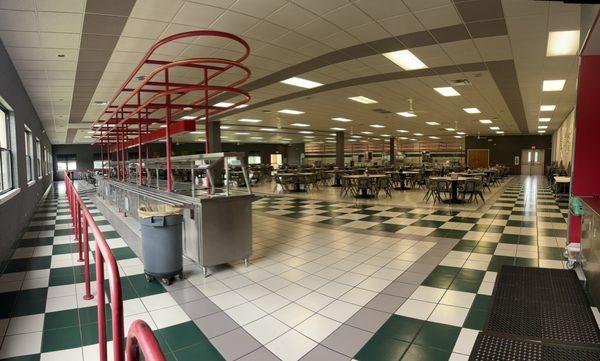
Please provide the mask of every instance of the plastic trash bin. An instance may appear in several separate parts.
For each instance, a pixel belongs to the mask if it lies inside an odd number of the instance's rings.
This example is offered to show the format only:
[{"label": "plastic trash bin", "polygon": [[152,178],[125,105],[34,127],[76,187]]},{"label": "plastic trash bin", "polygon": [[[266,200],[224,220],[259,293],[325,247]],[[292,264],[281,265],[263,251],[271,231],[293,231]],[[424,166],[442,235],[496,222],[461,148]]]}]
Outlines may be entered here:
[{"label": "plastic trash bin", "polygon": [[183,218],[182,213],[182,209],[166,205],[142,206],[138,210],[142,236],[142,247],[144,270],[147,280],[160,279],[160,281],[168,285],[170,284],[175,276],[183,277],[182,270],[182,224]]}]

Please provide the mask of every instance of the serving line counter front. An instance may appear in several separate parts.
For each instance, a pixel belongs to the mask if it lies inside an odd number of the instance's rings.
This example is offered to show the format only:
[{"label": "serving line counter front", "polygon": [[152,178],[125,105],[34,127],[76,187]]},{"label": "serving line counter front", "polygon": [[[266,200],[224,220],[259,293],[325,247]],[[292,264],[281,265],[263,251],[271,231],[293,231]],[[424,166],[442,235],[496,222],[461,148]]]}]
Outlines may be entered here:
[{"label": "serving line counter front", "polygon": [[[205,277],[209,267],[241,260],[247,263],[252,253],[252,202],[257,199],[252,193],[250,187],[230,189],[227,180],[221,187],[214,186],[221,183],[217,175],[228,171],[221,166],[228,163],[230,158],[236,158],[243,162],[243,153],[215,153],[211,154],[171,157],[171,169],[186,169],[194,174],[205,170],[208,180],[208,186],[196,186],[193,175],[190,182],[178,182],[172,193],[148,185],[154,185],[156,180],[140,186],[132,182],[115,180],[102,176],[97,177],[97,194],[107,200],[128,216],[138,219],[138,209],[142,206],[166,205],[183,208],[183,255],[202,267]],[[149,169],[160,169],[163,158],[155,158],[146,161]],[[246,184],[249,184],[245,171]]]}]

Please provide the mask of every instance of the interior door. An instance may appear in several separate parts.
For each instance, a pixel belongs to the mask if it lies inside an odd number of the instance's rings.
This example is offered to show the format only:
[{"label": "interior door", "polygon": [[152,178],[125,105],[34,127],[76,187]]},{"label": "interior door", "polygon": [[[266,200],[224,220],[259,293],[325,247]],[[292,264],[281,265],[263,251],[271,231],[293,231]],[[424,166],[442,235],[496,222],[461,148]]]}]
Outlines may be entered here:
[{"label": "interior door", "polygon": [[282,163],[282,154],[271,154],[270,157],[270,162],[273,169],[278,169],[279,167]]},{"label": "interior door", "polygon": [[486,168],[489,166],[489,149],[468,149],[467,152],[467,164],[470,169]]},{"label": "interior door", "polygon": [[521,175],[543,175],[544,171],[544,166],[545,150],[531,149],[523,149],[521,156]]}]

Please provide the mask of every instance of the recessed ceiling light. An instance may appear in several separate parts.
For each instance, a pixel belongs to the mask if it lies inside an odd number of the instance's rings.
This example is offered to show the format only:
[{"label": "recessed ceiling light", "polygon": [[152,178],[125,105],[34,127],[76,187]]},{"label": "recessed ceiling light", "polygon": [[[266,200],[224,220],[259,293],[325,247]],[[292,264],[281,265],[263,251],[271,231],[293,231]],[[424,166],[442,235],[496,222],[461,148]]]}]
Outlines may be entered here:
[{"label": "recessed ceiling light", "polygon": [[446,131],[455,131],[455,128],[445,128]]},{"label": "recessed ceiling light", "polygon": [[549,32],[547,47],[547,56],[557,56],[576,55],[579,48],[580,30],[572,30],[570,31],[553,31]]},{"label": "recessed ceiling light", "polygon": [[93,131],[89,131],[86,133],[90,134],[94,134],[97,132]]},{"label": "recessed ceiling light", "polygon": [[405,117],[416,117],[417,115],[413,113],[407,112],[399,112],[395,114]]},{"label": "recessed ceiling light", "polygon": [[312,134],[315,132],[311,131],[299,131],[300,134]]},{"label": "recessed ceiling light", "polygon": [[377,128],[385,128],[385,126],[383,125],[377,124],[374,124],[370,125],[370,127]]},{"label": "recessed ceiling light", "polygon": [[437,122],[429,121],[431,122],[426,122],[426,124],[434,126],[437,125],[441,124]]},{"label": "recessed ceiling light", "polygon": [[160,128],[164,128],[168,127],[164,124],[160,125]]},{"label": "recessed ceiling light", "polygon": [[307,127],[311,126],[309,124],[301,123],[294,123],[290,124],[291,126],[300,127]]},{"label": "recessed ceiling light", "polygon": [[303,137],[307,139],[312,139],[316,137],[314,136],[307,135]]},{"label": "recessed ceiling light", "polygon": [[192,107],[184,107],[183,110],[185,111],[189,111],[193,109]]},{"label": "recessed ceiling light", "polygon": [[352,120],[347,118],[339,117],[334,117],[336,118],[332,118],[332,120],[343,122],[351,122]]},{"label": "recessed ceiling light", "polygon": [[305,112],[296,110],[290,109],[282,109],[277,112],[287,114],[294,115],[305,114],[303,113]]},{"label": "recessed ceiling light", "polygon": [[461,135],[465,135],[467,133],[460,131],[455,134]]},{"label": "recessed ceiling light", "polygon": [[363,104],[371,104],[378,103],[377,101],[363,96],[356,96],[352,97],[347,98],[349,99]]},{"label": "recessed ceiling light", "polygon": [[492,122],[491,120],[487,119],[481,119],[478,121],[482,124],[491,124]]},{"label": "recessed ceiling light", "polygon": [[540,107],[540,111],[554,111],[556,107],[556,105],[541,105]]},{"label": "recessed ceiling light", "polygon": [[98,101],[94,101],[94,103],[95,105],[104,106],[108,104],[107,101],[100,100]]},{"label": "recessed ceiling light", "polygon": [[551,118],[545,117],[541,117],[543,118],[539,118],[539,122],[550,122]]},{"label": "recessed ceiling light", "polygon": [[332,129],[330,130],[339,131],[343,131],[346,129],[344,128],[334,127],[329,129]]},{"label": "recessed ceiling light", "polygon": [[248,104],[242,104],[237,106],[234,108],[239,109],[244,108],[248,106]]},{"label": "recessed ceiling light", "polygon": [[281,138],[281,140],[287,141],[291,141],[293,139],[289,138]]},{"label": "recessed ceiling light", "polygon": [[420,69],[427,68],[427,65],[425,64],[412,53],[408,50],[400,50],[382,54],[391,61],[405,70],[415,70]]},{"label": "recessed ceiling light", "polygon": [[538,129],[546,129],[549,127],[546,125],[542,125],[538,126]]},{"label": "recessed ceiling light", "polygon": [[417,141],[417,139],[415,138],[410,138],[410,141]]},{"label": "recessed ceiling light", "polygon": [[447,97],[456,96],[460,96],[460,92],[459,94],[453,87],[438,87],[433,89],[435,90],[435,91],[442,95]]},{"label": "recessed ceiling light", "polygon": [[263,139],[263,137],[255,136],[249,138],[253,139]]},{"label": "recessed ceiling light", "polygon": [[374,132],[367,131],[363,131],[359,133],[367,135],[372,135],[373,133]]},{"label": "recessed ceiling light", "polygon": [[452,137],[457,138],[461,138],[463,137],[459,135],[455,135]]},{"label": "recessed ceiling light", "polygon": [[409,133],[409,131],[403,129],[399,129],[395,131],[398,131],[396,132],[403,133]]},{"label": "recessed ceiling light", "polygon": [[323,85],[323,84],[309,80],[300,78],[298,77],[294,77],[287,79],[280,82],[282,83],[299,87],[306,88],[310,89],[318,87]]},{"label": "recessed ceiling light", "polygon": [[[387,134],[382,134],[379,136],[384,137],[391,137],[391,135]],[[380,140],[377,138],[372,138],[375,140]]]},{"label": "recessed ceiling light", "polygon": [[401,137],[398,139],[404,140],[408,140],[408,137]]},{"label": "recessed ceiling light", "polygon": [[277,128],[260,128],[261,131],[274,132],[278,130]]},{"label": "recessed ceiling light", "polygon": [[241,118],[243,119],[238,119],[239,122],[256,123],[262,122],[262,120],[260,119],[255,119]]},{"label": "recessed ceiling light", "polygon": [[501,129],[497,126],[493,126],[488,129],[494,130],[498,130]]},{"label": "recessed ceiling light", "polygon": [[474,108],[474,107],[472,108],[463,108],[464,111],[470,114],[478,114],[482,112],[477,108]]},{"label": "recessed ceiling light", "polygon": [[205,132],[203,131],[194,131],[190,132],[190,134],[205,134]]},{"label": "recessed ceiling light", "polygon": [[504,131],[499,130],[495,132],[498,134],[504,134]]},{"label": "recessed ceiling light", "polygon": [[184,116],[179,119],[186,120],[191,120],[196,119],[196,116],[188,115],[186,116]]},{"label": "recessed ceiling light", "polygon": [[349,137],[354,138],[362,138],[362,136],[358,135],[352,135]]},{"label": "recessed ceiling light", "polygon": [[235,135],[249,135],[249,133],[247,132],[236,132]]},{"label": "recessed ceiling light", "polygon": [[413,133],[413,135],[418,136],[423,136],[423,134],[421,133]]},{"label": "recessed ceiling light", "polygon": [[538,130],[538,133],[542,134],[547,132],[544,130]]},{"label": "recessed ceiling light", "polygon": [[435,136],[429,136],[430,139],[441,139],[439,137]]},{"label": "recessed ceiling light", "polygon": [[93,138],[90,136],[84,136],[84,138],[89,139]]},{"label": "recessed ceiling light", "polygon": [[225,129],[230,129],[230,126],[225,125],[221,125],[220,128],[220,129],[227,130]]},{"label": "recessed ceiling light", "polygon": [[544,80],[543,83],[543,91],[561,91],[564,87],[566,80]]}]

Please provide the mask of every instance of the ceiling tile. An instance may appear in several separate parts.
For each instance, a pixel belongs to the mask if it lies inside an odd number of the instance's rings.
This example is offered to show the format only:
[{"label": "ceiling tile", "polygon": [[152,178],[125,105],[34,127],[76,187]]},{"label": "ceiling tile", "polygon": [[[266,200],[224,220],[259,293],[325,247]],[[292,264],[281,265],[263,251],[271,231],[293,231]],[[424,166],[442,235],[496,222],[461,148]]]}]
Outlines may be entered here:
[{"label": "ceiling tile", "polygon": [[27,31],[32,31],[32,29],[37,29],[37,22],[35,12],[24,11],[0,10],[0,30]]},{"label": "ceiling tile", "polygon": [[183,4],[183,0],[171,0],[167,1],[161,0],[137,0],[131,12],[131,17],[149,20],[154,20],[170,22],[180,9]]},{"label": "ceiling tile", "polygon": [[268,16],[267,20],[280,26],[290,29],[295,29],[315,19],[317,17],[308,11],[292,3],[288,3],[279,9]]},{"label": "ceiling tile", "polygon": [[275,11],[287,3],[285,0],[237,0],[229,9],[239,12],[256,17],[262,19],[268,16]]},{"label": "ceiling tile", "polygon": [[[166,23],[162,22],[146,20],[131,18],[129,18],[122,32],[122,36],[143,38],[152,39],[156,39],[165,29],[167,25]],[[87,16],[86,21],[87,23]]]},{"label": "ceiling tile", "polygon": [[186,2],[180,9],[179,11],[172,21],[177,24],[188,25],[200,28],[208,28],[224,11],[223,9],[211,6]]},{"label": "ceiling tile", "polygon": [[459,24],[461,23],[461,20],[453,5],[447,5],[449,6],[444,6],[425,10],[414,13],[415,15],[427,29],[433,29]]}]

